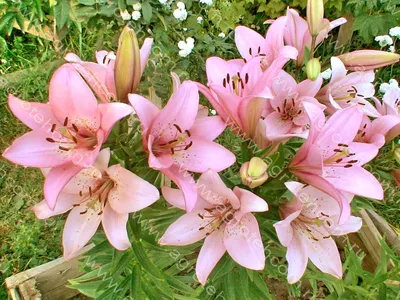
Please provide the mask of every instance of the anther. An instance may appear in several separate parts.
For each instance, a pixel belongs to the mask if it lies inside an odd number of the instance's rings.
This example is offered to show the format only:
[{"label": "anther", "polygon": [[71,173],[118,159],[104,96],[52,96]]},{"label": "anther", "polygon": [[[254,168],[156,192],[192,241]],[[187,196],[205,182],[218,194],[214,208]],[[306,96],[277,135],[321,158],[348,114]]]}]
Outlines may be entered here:
[{"label": "anther", "polygon": [[92,189],[93,188],[89,187],[89,194],[91,198],[92,196]]},{"label": "anther", "polygon": [[339,143],[338,146],[347,147],[349,146],[346,144]]},{"label": "anther", "polygon": [[359,161],[357,160],[352,160],[347,163],[357,163]]},{"label": "anther", "polygon": [[188,137],[191,137],[190,131],[189,130],[185,130],[185,134],[186,133]]},{"label": "anther", "polygon": [[82,191],[79,191],[79,195],[82,197],[83,194]]},{"label": "anther", "polygon": [[46,138],[46,141],[53,143],[55,142],[54,139],[50,138]]},{"label": "anther", "polygon": [[259,45],[258,50],[258,55],[261,51],[261,49]]},{"label": "anther", "polygon": [[224,78],[223,81],[223,86],[226,87],[226,78]]},{"label": "anther", "polygon": [[343,151],[339,149],[335,149],[332,151],[340,153]]},{"label": "anther", "polygon": [[79,131],[78,127],[74,124],[72,124],[72,126],[75,132],[78,132]]},{"label": "anther", "polygon": [[252,48],[249,48],[249,53],[252,57]]},{"label": "anther", "polygon": [[349,168],[353,166],[352,164],[347,164],[343,167],[345,168]]},{"label": "anther", "polygon": [[66,117],[64,121],[64,124],[62,125],[67,126],[68,124],[68,117]]},{"label": "anther", "polygon": [[65,151],[69,151],[70,149],[65,147],[59,146],[59,149]]},{"label": "anther", "polygon": [[101,210],[98,214],[98,215],[102,215],[103,214],[103,210]]},{"label": "anther", "polygon": [[341,158],[337,160],[336,159],[336,163],[340,163],[343,159]]},{"label": "anther", "polygon": [[193,144],[193,143],[191,140],[190,143],[183,149],[185,150],[189,149]]},{"label": "anther", "polygon": [[169,149],[171,150],[171,154],[175,154],[175,152],[173,148]]},{"label": "anther", "polygon": [[51,132],[54,132],[56,128],[56,124],[53,124],[51,128]]},{"label": "anther", "polygon": [[177,130],[181,133],[182,133],[182,131],[180,127],[176,124],[173,124],[173,126],[175,126]]},{"label": "anther", "polygon": [[84,211],[79,213],[82,215],[87,213],[88,209],[87,209]]},{"label": "anther", "polygon": [[73,204],[73,207],[77,207],[81,205],[79,204]]},{"label": "anther", "polygon": [[247,84],[249,80],[249,76],[247,72],[245,75],[245,83]]},{"label": "anther", "polygon": [[199,218],[204,219],[203,215],[202,215],[199,213],[198,212],[198,217],[201,217]]}]

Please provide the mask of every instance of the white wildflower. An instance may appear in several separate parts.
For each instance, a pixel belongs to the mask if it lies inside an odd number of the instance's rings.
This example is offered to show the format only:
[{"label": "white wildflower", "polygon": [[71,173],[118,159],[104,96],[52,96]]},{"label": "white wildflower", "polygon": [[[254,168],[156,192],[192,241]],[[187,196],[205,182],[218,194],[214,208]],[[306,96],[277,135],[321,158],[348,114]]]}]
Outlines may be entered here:
[{"label": "white wildflower", "polygon": [[132,12],[132,19],[136,21],[140,19],[141,15],[140,11],[136,11],[136,10]]},{"label": "white wildflower", "polygon": [[214,3],[213,2],[212,0],[200,0],[201,5],[202,4],[205,4],[209,6],[210,6]]},{"label": "white wildflower", "polygon": [[178,48],[180,49],[179,54],[182,57],[187,57],[192,51],[194,47],[194,42],[195,42],[193,38],[190,37],[185,40],[187,41],[180,41],[178,44]]},{"label": "white wildflower", "polygon": [[225,38],[226,37],[225,33],[221,32],[218,36],[221,38]]},{"label": "white wildflower", "polygon": [[133,4],[132,7],[135,11],[137,11],[141,10],[141,3],[137,2]]},{"label": "white wildflower", "polygon": [[127,21],[131,19],[131,16],[129,12],[125,9],[125,10],[120,12],[120,14],[123,20]]},{"label": "white wildflower", "polygon": [[332,71],[329,67],[328,69],[321,73],[321,77],[326,80],[330,79],[332,74]]},{"label": "white wildflower", "polygon": [[197,19],[197,23],[200,24],[202,23],[203,19],[203,17],[199,16]]},{"label": "white wildflower", "polygon": [[390,84],[386,83],[382,83],[380,86],[379,91],[380,93],[385,94],[388,89],[390,88]]},{"label": "white wildflower", "polygon": [[212,115],[216,115],[216,111],[213,109],[211,109],[210,112]]},{"label": "white wildflower", "polygon": [[182,2],[177,2],[177,6],[178,8],[174,10],[173,14],[175,18],[182,21],[186,20],[187,16],[187,12],[185,8],[185,4]]},{"label": "white wildflower", "polygon": [[379,36],[375,37],[375,41],[379,42],[379,45],[382,47],[389,46],[393,44],[393,39],[388,35],[382,35],[384,36]]},{"label": "white wildflower", "polygon": [[389,49],[390,52],[394,53],[395,51],[395,47],[394,46],[390,46]]},{"label": "white wildflower", "polygon": [[390,36],[398,38],[400,38],[400,28],[398,25],[397,27],[391,28],[389,31]]}]

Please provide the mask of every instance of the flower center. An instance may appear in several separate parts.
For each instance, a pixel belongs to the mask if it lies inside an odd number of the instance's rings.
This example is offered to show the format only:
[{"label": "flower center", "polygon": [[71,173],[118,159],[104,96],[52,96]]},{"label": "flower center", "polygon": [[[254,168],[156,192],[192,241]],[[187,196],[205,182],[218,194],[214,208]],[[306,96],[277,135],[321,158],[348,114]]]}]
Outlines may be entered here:
[{"label": "flower center", "polygon": [[244,77],[245,78],[242,78],[240,72],[237,72],[237,74],[231,77],[231,76],[228,72],[226,76],[223,80],[223,85],[226,89],[228,87],[232,93],[236,94],[238,96],[242,96],[244,91],[245,87],[249,80],[249,75],[247,72]]},{"label": "flower center", "polygon": [[218,205],[212,208],[205,208],[206,213],[200,214],[200,212],[197,216],[203,220],[210,220],[204,226],[199,228],[199,230],[207,230],[207,235],[211,234],[214,230],[219,230],[223,224],[226,224],[230,222],[234,219],[234,214],[236,210],[231,205],[228,200],[225,200],[224,204]]},{"label": "flower center", "polygon": [[88,212],[88,209],[92,209],[98,213],[98,215],[101,215],[107,203],[109,193],[114,186],[114,181],[105,175],[98,183],[93,190],[91,186],[87,191],[83,192],[82,189],[79,193],[81,200],[79,204],[75,204],[74,207],[79,206],[82,204],[86,203],[87,209],[79,213],[84,214]]},{"label": "flower center", "polygon": [[93,150],[98,146],[98,140],[96,134],[89,127],[80,129],[73,123],[68,127],[68,118],[69,117],[65,118],[63,126],[58,126],[57,124],[53,124],[50,131],[52,133],[51,137],[46,138],[46,141],[59,144],[59,149],[63,151],[69,151],[77,148]]},{"label": "flower center", "polygon": [[299,108],[293,97],[290,102],[288,99],[285,99],[282,107],[278,106],[276,110],[281,114],[281,119],[284,120],[292,120],[296,117],[302,113],[302,109]]},{"label": "flower center", "polygon": [[358,162],[358,160],[350,159],[353,156],[357,154],[355,153],[351,153],[347,144],[339,143],[337,148],[333,150],[334,154],[329,158],[324,160],[324,164],[327,165],[331,165],[333,164],[337,166],[341,166],[345,168],[349,168],[353,166],[353,164]]},{"label": "flower center", "polygon": [[158,156],[164,154],[171,153],[172,155],[178,152],[185,151],[189,149],[193,144],[193,142],[188,140],[191,136],[191,134],[189,130],[182,131],[180,127],[176,124],[172,124],[173,126],[176,130],[173,138],[170,140],[166,142],[165,141],[161,142],[155,142],[153,145],[152,150],[155,156]]}]

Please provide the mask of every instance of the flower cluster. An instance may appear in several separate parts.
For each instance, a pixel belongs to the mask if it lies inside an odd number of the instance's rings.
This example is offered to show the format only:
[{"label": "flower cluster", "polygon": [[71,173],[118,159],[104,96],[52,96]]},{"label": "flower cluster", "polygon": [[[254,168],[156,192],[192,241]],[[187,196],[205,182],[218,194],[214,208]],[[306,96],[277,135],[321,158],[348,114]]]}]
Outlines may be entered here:
[{"label": "flower cluster", "polygon": [[[128,163],[110,164],[116,154],[113,136],[130,136],[128,119],[133,111],[141,126],[140,141],[148,166],[171,180],[175,186],[160,186],[164,200],[171,205],[185,212],[169,226],[159,241],[160,245],[188,245],[204,240],[196,264],[197,279],[204,285],[215,266],[225,253],[241,266],[260,271],[265,267],[264,247],[258,217],[272,207],[269,197],[259,191],[271,178],[267,159],[295,138],[302,141],[284,168],[290,179],[282,183],[290,192],[289,201],[280,200],[277,211],[282,219],[274,224],[280,243],[287,248],[288,283],[297,282],[303,276],[309,259],[317,268],[338,278],[342,278],[342,265],[338,249],[332,237],[358,231],[362,220],[351,215],[350,201],[357,196],[383,200],[384,192],[380,182],[363,166],[378,155],[380,148],[400,135],[400,89],[395,81],[380,89],[385,93],[382,101],[375,96],[374,69],[396,63],[400,60],[400,56],[389,52],[370,50],[355,51],[330,58],[330,68],[321,74],[321,65],[315,53],[317,45],[323,42],[330,30],[346,22],[343,18],[332,21],[323,18],[323,0],[309,0],[306,20],[289,7],[285,15],[273,21],[265,36],[247,27],[239,26],[235,29],[235,44],[241,57],[225,60],[219,57],[209,57],[206,62],[207,84],[187,80],[183,82],[172,72],[173,93],[162,109],[145,97],[136,93],[153,41],[147,38],[140,50],[133,29],[124,28],[117,53],[102,51],[96,53],[97,63],[83,61],[73,53],[67,55],[66,62],[51,77],[48,104],[27,102],[10,95],[8,102],[11,111],[32,130],[19,138],[3,153],[3,157],[19,165],[41,168],[45,175],[44,200],[33,208],[37,218],[44,218],[70,211],[63,234],[64,256],[71,258],[89,241],[101,222],[107,238],[116,249],[123,250],[130,247],[126,226],[129,214],[148,207],[159,199],[159,190],[144,179],[134,174]],[[237,160],[229,145],[222,145],[215,141],[228,128],[256,150],[248,152],[248,161]],[[178,44],[180,57],[189,55],[194,46],[194,38],[188,38]],[[235,165],[240,168],[239,181],[230,181],[219,173]],[[179,2],[173,16],[181,20],[186,19],[187,13],[183,2]],[[200,92],[209,101],[214,113],[209,117],[209,109],[199,104]],[[398,182],[398,170],[393,174]]]},{"label": "flower cluster", "polygon": [[179,51],[179,55],[182,57],[187,57],[192,51],[194,47],[195,40],[191,37],[189,37],[185,40],[187,41],[180,41],[178,44]]}]

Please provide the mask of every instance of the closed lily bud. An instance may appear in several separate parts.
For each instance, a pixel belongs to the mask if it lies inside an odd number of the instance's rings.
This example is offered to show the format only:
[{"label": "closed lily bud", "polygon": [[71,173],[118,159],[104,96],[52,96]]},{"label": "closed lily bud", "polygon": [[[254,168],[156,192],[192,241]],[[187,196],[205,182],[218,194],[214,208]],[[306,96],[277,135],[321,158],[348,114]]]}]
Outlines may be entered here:
[{"label": "closed lily bud", "polygon": [[137,38],[134,30],[128,27],[125,27],[122,32],[119,39],[119,43],[117,51],[114,72],[117,97],[120,101],[128,102],[128,93],[135,93],[139,84],[141,75],[140,50]]},{"label": "closed lily bud", "polygon": [[398,186],[400,187],[400,169],[398,169],[391,172],[391,173]]},{"label": "closed lily bud", "polygon": [[240,173],[243,184],[251,188],[254,188],[259,186],[266,182],[268,178],[268,174],[267,172],[268,166],[262,159],[257,157],[253,157],[250,161],[243,164],[240,170]]},{"label": "closed lily bud", "polygon": [[398,148],[394,150],[394,154],[395,160],[398,161],[396,162],[400,164],[400,148]]},{"label": "closed lily bud", "polygon": [[339,56],[338,57],[344,64],[347,70],[356,71],[366,71],[394,64],[400,61],[400,54],[385,51],[375,50],[357,50],[352,52],[346,53]]},{"label": "closed lily bud", "polygon": [[306,70],[307,78],[313,81],[315,81],[319,76],[321,72],[321,65],[319,61],[319,59],[315,58],[309,60],[306,66]]},{"label": "closed lily bud", "polygon": [[307,21],[309,29],[311,35],[315,37],[318,36],[319,33],[321,29],[324,16],[324,7],[323,0],[308,0],[307,3]]}]

